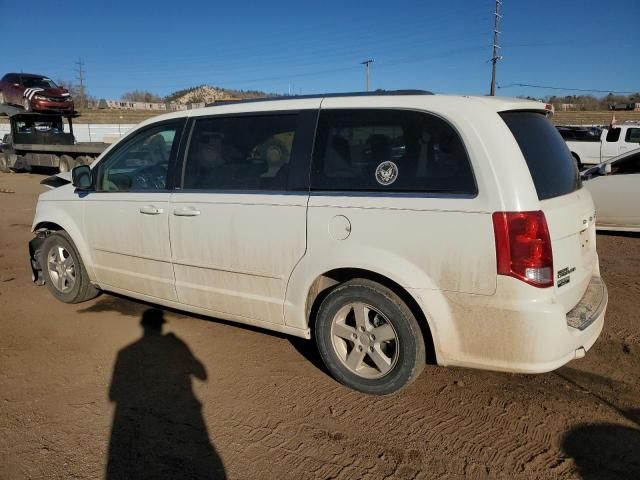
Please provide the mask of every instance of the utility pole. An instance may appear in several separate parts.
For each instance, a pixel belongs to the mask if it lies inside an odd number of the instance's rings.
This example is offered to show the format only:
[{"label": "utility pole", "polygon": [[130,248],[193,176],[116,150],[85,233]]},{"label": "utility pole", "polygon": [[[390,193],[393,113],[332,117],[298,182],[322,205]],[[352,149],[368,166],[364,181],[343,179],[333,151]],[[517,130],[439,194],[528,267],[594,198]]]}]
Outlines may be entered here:
[{"label": "utility pole", "polygon": [[369,91],[370,79],[370,64],[374,62],[374,60],[372,59],[368,59],[360,63],[366,66],[366,89],[367,93]]},{"label": "utility pole", "polygon": [[496,63],[503,58],[497,54],[500,48],[499,43],[499,22],[502,17],[500,14],[500,7],[502,4],[501,0],[496,0],[495,11],[494,33],[493,42],[493,53],[491,61],[492,63],[492,75],[490,91],[490,96],[495,96],[496,72]]},{"label": "utility pole", "polygon": [[80,89],[81,103],[82,108],[86,108],[85,91],[85,86],[84,82],[85,78],[84,76],[85,72],[83,69],[85,63],[80,59],[75,63],[78,67],[76,71],[78,75],[77,77],[79,81],[80,85]]}]

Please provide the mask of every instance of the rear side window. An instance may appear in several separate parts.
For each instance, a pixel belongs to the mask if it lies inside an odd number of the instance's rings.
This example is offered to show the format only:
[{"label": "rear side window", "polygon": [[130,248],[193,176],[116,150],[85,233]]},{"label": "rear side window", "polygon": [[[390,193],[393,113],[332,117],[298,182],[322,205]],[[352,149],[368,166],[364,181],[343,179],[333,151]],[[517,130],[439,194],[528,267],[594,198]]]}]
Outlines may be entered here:
[{"label": "rear side window", "polygon": [[640,128],[629,128],[627,131],[625,138],[625,142],[630,143],[640,143]]},{"label": "rear side window", "polygon": [[468,155],[458,134],[447,122],[436,116],[417,111],[381,109],[339,109],[321,111],[318,123],[310,187],[315,190],[334,191],[410,192],[425,193],[446,193],[475,195],[477,190]]},{"label": "rear side window", "polygon": [[192,190],[287,190],[290,160],[294,154],[293,150],[297,121],[297,114],[270,115],[227,117],[213,117],[196,120],[191,139],[184,174],[184,188]]},{"label": "rear side window", "polygon": [[565,142],[556,129],[542,113],[514,111],[501,113],[500,115],[511,131],[517,142],[529,168],[539,199],[543,200],[568,194],[577,190],[581,187],[580,177],[574,160]]},{"label": "rear side window", "polygon": [[621,128],[612,128],[608,130],[606,137],[606,141],[609,142],[618,142],[619,138],[620,138]]}]

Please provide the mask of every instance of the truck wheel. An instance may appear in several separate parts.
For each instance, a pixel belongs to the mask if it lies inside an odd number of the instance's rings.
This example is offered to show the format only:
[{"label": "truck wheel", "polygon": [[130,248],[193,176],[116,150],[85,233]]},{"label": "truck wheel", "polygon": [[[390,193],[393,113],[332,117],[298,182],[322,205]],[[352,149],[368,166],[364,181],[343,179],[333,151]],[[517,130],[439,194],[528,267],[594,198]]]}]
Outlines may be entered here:
[{"label": "truck wheel", "polygon": [[59,170],[61,173],[64,172],[68,172],[72,170],[75,165],[74,159],[71,156],[67,155],[62,155],[59,160]]},{"label": "truck wheel", "polygon": [[363,279],[355,279],[338,286],[327,295],[319,309],[315,325],[316,342],[323,361],[334,377],[346,386],[368,394],[385,395],[397,392],[415,380],[425,366],[425,345],[419,324],[406,304],[391,290],[375,282]]},{"label": "truck wheel", "polygon": [[81,259],[71,239],[65,231],[59,231],[49,235],[42,244],[39,261],[47,288],[55,298],[66,303],[79,303],[93,298],[99,294],[98,290],[90,284],[88,275]]}]

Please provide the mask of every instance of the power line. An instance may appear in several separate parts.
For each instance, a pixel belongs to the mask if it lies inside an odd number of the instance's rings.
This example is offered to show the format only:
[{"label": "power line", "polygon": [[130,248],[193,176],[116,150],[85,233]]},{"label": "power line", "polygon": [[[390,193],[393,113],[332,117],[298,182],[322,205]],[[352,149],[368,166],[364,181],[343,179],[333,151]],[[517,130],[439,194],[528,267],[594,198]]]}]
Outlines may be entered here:
[{"label": "power line", "polygon": [[563,87],[549,86],[538,85],[519,83],[511,83],[506,85],[496,87],[501,89],[508,88],[516,86],[532,88],[536,88],[553,90],[574,91],[586,92],[605,93],[624,94],[628,94],[637,93],[637,92],[596,89],[567,88]]}]

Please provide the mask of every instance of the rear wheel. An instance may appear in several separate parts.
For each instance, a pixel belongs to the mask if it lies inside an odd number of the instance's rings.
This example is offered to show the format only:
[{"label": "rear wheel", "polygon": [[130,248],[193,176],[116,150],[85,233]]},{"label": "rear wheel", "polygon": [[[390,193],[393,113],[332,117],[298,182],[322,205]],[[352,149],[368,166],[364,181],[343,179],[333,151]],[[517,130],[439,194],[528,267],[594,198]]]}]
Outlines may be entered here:
[{"label": "rear wheel", "polygon": [[425,346],[420,327],[411,311],[398,296],[389,289],[377,283],[363,279],[355,279],[338,286],[328,294],[320,306],[315,326],[316,341],[325,365],[337,380],[349,387],[369,394],[384,395],[396,392],[408,385],[421,373],[425,365]]},{"label": "rear wheel", "polygon": [[63,230],[49,235],[42,244],[39,261],[48,290],[59,300],[66,303],[79,303],[94,298],[100,292],[90,284],[87,272],[75,247],[69,236]]}]

